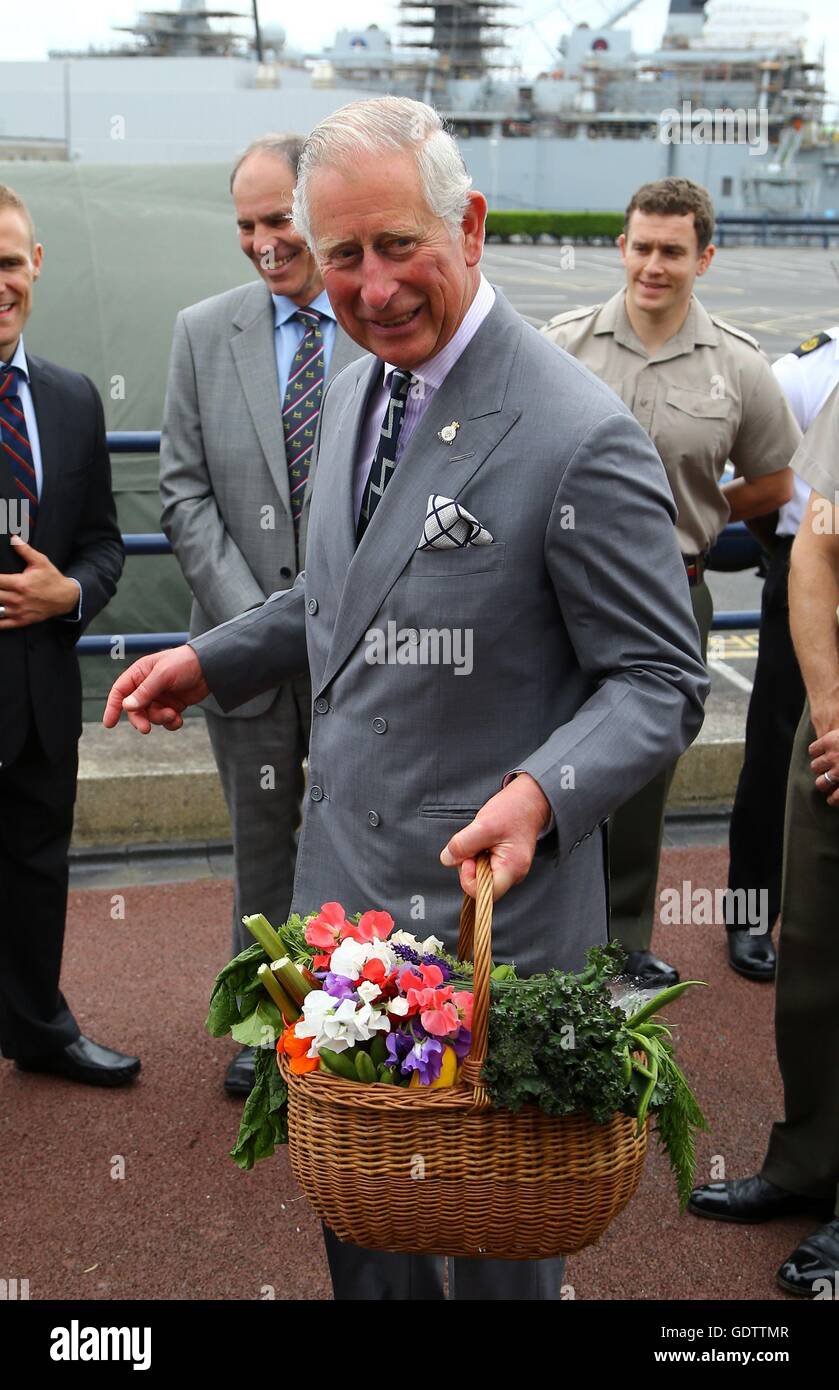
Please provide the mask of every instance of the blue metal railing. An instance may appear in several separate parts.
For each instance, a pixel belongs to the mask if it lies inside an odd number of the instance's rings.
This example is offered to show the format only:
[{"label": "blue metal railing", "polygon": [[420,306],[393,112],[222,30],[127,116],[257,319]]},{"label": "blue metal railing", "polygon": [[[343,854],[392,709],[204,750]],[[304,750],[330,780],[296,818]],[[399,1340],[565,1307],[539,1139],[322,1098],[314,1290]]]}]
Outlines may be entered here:
[{"label": "blue metal railing", "polygon": [[830,239],[839,236],[839,219],[807,215],[782,217],[765,214],[722,214],[717,218],[714,239],[717,246],[722,248],[726,243],[726,232],[737,238],[747,234],[763,246],[770,245],[774,239],[794,237],[799,240],[815,237],[820,238],[825,249],[830,246]]},{"label": "blue metal railing", "polygon": [[[111,655],[120,649],[125,655],[138,656],[184,644],[188,636],[187,632],[157,632],[145,634],[84,635],[78,642],[77,651],[82,655]],[[760,547],[743,522],[726,526],[711,554],[708,568],[729,571],[749,568],[758,563]],[[109,451],[113,454],[138,453],[155,453],[159,451],[160,433],[155,431],[120,431],[107,433]],[[164,533],[124,533],[123,540],[127,556],[171,555],[171,545]],[[715,612],[712,627],[717,631],[755,629],[759,627],[760,613],[756,610]]]}]

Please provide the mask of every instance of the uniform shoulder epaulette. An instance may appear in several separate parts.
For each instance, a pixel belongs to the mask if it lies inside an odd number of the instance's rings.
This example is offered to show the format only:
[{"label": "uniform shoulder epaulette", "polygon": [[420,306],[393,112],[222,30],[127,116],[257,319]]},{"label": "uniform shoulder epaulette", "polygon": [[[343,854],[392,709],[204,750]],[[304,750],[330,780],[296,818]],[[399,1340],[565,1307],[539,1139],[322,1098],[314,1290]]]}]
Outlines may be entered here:
[{"label": "uniform shoulder epaulette", "polygon": [[602,306],[601,304],[596,304],[560,313],[551,318],[544,326],[545,329],[551,329],[592,315],[599,311]]},{"label": "uniform shoulder epaulette", "polygon": [[797,347],[793,350],[792,355],[799,357],[807,356],[818,348],[834,341],[830,334],[825,332],[821,332],[805,340]]},{"label": "uniform shoulder epaulette", "polygon": [[762,350],[757,339],[747,332],[734,326],[716,314],[711,313],[709,316],[714,324],[725,331],[742,340],[759,352]]}]

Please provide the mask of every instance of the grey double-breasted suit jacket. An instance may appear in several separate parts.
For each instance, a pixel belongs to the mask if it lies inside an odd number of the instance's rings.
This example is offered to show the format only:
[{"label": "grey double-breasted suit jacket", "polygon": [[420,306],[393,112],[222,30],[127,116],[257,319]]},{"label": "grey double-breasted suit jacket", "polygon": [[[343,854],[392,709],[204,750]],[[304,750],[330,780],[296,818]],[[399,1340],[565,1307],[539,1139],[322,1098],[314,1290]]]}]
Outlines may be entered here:
[{"label": "grey double-breasted suit jacket", "polygon": [[[529,970],[580,967],[586,948],[607,936],[607,871],[603,830],[610,812],[680,754],[699,729],[707,683],[674,528],[674,506],[662,465],[645,432],[608,387],[519,318],[499,292],[495,305],[431,402],[403,455],[361,544],[356,549],[352,494],[353,468],[368,395],[382,365],[370,356],[353,363],[331,383],[323,404],[304,573],[292,589],[192,642],[214,695],[227,710],[309,665],[314,703],[307,798],[296,870],[294,909],[306,913],[335,898],[350,912],[375,907],[390,910],[399,926],[456,940],[459,900],[456,873],[439,865],[439,851],[516,769],[535,776],[554,810],[555,828],[540,841],[531,871],[496,907],[493,954]],[[472,671],[445,664],[372,663],[376,633],[395,634],[403,654],[417,630],[423,652],[422,629],[471,631]],[[456,497],[493,536],[492,545],[418,552],[429,495]],[[438,432],[455,419],[461,424],[453,444],[444,443]]]}]

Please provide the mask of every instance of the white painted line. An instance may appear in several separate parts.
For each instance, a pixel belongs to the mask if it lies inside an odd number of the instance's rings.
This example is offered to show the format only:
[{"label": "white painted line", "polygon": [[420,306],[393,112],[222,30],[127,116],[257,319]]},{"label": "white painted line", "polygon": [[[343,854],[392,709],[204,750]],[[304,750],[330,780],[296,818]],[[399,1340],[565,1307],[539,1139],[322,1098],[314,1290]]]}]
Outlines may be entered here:
[{"label": "white painted line", "polygon": [[727,663],[718,659],[709,659],[707,663],[708,667],[725,678],[736,687],[750,694],[753,689],[753,684],[739,672]]}]

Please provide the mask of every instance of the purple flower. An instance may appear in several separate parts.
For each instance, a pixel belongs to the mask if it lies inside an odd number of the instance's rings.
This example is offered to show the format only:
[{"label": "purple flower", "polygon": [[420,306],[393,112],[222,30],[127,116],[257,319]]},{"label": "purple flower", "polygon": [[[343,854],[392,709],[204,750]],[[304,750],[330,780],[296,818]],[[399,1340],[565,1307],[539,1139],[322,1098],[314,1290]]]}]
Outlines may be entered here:
[{"label": "purple flower", "polygon": [[441,972],[444,984],[452,977],[454,972],[449,964],[439,956],[431,952],[422,955],[412,948],[404,944],[392,943],[392,949],[396,956],[406,964],[421,965],[436,965]]},{"label": "purple flower", "polygon": [[471,1047],[472,1038],[471,1031],[465,1027],[461,1027],[455,1036],[449,1040],[459,1060],[467,1055]]},{"label": "purple flower", "polygon": [[388,1055],[385,1063],[390,1066],[398,1066],[414,1044],[411,1035],[396,1029],[386,1035],[386,1044]]},{"label": "purple flower", "polygon": [[416,1042],[402,1062],[401,1070],[403,1074],[407,1075],[414,1071],[418,1071],[421,1085],[429,1085],[439,1077],[442,1067],[443,1044],[434,1038],[427,1038]]},{"label": "purple flower", "polygon": [[339,1001],[350,999],[354,1000],[357,998],[355,984],[349,978],[330,972],[325,975],[324,990]]}]

